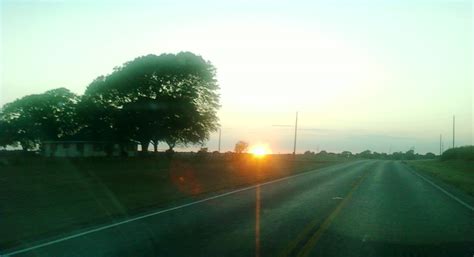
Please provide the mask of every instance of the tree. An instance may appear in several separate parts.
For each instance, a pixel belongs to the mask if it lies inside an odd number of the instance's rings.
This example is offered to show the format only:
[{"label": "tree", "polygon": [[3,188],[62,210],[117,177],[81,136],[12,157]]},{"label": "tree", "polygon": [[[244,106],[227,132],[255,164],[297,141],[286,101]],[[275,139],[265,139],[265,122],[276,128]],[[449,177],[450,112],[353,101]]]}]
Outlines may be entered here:
[{"label": "tree", "polygon": [[196,144],[201,143],[208,139],[211,132],[216,130],[218,118],[216,113],[219,106],[218,86],[215,77],[215,68],[201,57],[188,52],[182,52],[177,54],[150,55],[139,57],[117,68],[109,75],[99,77],[90,84],[85,93],[85,105],[93,108],[93,112],[99,113],[100,121],[93,120],[85,123],[90,127],[106,125],[109,134],[111,133],[121,141],[133,140],[140,142],[143,150],[147,151],[150,140],[155,146],[161,141],[167,142],[171,151],[177,144]]},{"label": "tree", "polygon": [[[104,99],[94,98],[88,95],[83,95],[77,106],[77,114],[78,124],[80,124],[79,130],[76,136],[82,138],[90,140],[109,141],[114,141],[118,142],[118,132],[116,122],[118,115],[118,110],[107,103]],[[90,84],[100,83],[101,77]]]},{"label": "tree", "polygon": [[244,152],[247,151],[248,147],[249,146],[247,142],[243,141],[238,141],[235,146],[234,151],[239,154]]},{"label": "tree", "polygon": [[4,105],[0,114],[0,120],[3,124],[3,129],[8,131],[9,144],[17,142],[21,145],[24,150],[30,149],[36,146],[42,140],[56,140],[73,134],[77,131],[77,126],[75,118],[75,107],[79,97],[64,88],[49,90],[42,94],[29,95]]},{"label": "tree", "polygon": [[328,152],[324,150],[322,150],[316,154],[318,157],[327,157],[328,156]]},{"label": "tree", "polygon": [[370,158],[373,159],[381,159],[381,154],[377,152],[374,151],[371,156]]},{"label": "tree", "polygon": [[430,152],[429,152],[425,154],[424,157],[426,159],[435,159],[436,157],[436,155],[434,153]]},{"label": "tree", "polygon": [[349,151],[343,151],[341,154],[341,156],[347,158],[352,156],[352,153]]},{"label": "tree", "polygon": [[459,147],[451,148],[443,152],[440,158],[440,160],[444,161],[449,160],[459,160],[474,161],[474,147],[473,145],[469,145],[467,146],[463,146]]},{"label": "tree", "polygon": [[401,152],[393,152],[391,156],[391,159],[397,160],[401,160],[404,159],[404,154]]},{"label": "tree", "polygon": [[358,154],[360,156],[358,157],[365,158],[371,158],[372,156],[372,154],[370,150],[367,150],[363,151]]},{"label": "tree", "polygon": [[408,150],[405,154],[405,159],[408,160],[414,160],[415,158],[415,154],[413,149]]},{"label": "tree", "polygon": [[2,120],[0,120],[0,147],[5,147],[9,145],[16,146],[17,142],[15,139],[15,135],[9,123],[6,122]]}]

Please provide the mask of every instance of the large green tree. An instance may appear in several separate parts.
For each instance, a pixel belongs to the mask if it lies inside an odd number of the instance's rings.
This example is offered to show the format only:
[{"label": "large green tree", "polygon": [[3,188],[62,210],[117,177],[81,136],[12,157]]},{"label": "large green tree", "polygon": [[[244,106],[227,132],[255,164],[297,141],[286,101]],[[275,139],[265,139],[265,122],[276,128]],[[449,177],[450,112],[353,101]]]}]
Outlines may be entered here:
[{"label": "large green tree", "polygon": [[218,118],[216,114],[219,103],[218,86],[215,77],[215,68],[201,57],[189,52],[183,52],[176,54],[150,55],[139,57],[117,68],[109,75],[100,77],[90,84],[85,93],[80,109],[84,110],[81,115],[85,121],[85,127],[90,130],[99,131],[106,136],[113,136],[116,140],[125,141],[132,140],[140,142],[143,150],[147,151],[150,141],[155,145],[161,141],[168,143],[170,150],[178,144],[191,144],[200,143],[209,138],[210,132],[217,129]]},{"label": "large green tree", "polygon": [[56,140],[66,137],[75,133],[77,129],[75,107],[79,97],[63,87],[57,89],[49,90],[42,94],[35,94],[26,96],[4,105],[0,113],[0,120],[2,132],[6,135],[3,141],[7,144],[12,144],[19,143],[24,150],[31,149],[42,140]]},{"label": "large green tree", "polygon": [[12,146],[16,146],[18,143],[16,135],[13,132],[11,124],[10,124],[3,120],[0,120],[0,147]]}]

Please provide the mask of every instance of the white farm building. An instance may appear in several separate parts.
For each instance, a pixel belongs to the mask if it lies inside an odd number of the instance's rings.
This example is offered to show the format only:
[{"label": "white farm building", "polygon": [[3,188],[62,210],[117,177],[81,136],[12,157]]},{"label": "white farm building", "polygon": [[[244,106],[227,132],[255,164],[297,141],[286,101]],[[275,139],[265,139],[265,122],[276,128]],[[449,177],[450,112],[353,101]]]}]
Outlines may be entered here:
[{"label": "white farm building", "polygon": [[135,156],[137,153],[137,144],[131,143],[121,149],[118,143],[112,143],[96,141],[44,141],[42,144],[42,148],[41,151],[43,156],[50,157],[93,157],[116,156]]}]

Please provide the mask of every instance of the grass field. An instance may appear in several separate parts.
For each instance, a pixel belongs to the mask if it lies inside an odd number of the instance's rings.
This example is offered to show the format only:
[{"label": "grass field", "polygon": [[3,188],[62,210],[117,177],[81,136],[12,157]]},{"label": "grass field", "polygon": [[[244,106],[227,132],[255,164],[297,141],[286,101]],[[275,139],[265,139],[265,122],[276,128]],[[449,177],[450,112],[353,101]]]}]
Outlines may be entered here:
[{"label": "grass field", "polygon": [[456,187],[470,195],[474,197],[474,161],[464,160],[449,160],[445,161],[433,160],[421,160],[417,161],[408,161],[407,163],[412,167],[421,172],[426,173]]},{"label": "grass field", "polygon": [[197,157],[176,156],[171,159],[163,156],[123,159],[114,158],[86,159],[49,159],[38,157],[30,157],[0,158],[0,250],[33,241],[120,219],[201,196],[207,193],[230,189],[277,178],[342,162],[349,160],[334,157],[323,160],[299,156],[295,159],[287,155],[273,155],[259,160],[250,156],[232,157],[219,156]]}]

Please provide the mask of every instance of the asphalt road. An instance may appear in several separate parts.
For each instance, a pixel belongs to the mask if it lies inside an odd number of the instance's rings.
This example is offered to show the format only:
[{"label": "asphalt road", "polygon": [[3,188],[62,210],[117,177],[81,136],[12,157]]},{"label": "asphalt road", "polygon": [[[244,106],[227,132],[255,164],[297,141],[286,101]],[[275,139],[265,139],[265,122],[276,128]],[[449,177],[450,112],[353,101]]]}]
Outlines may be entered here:
[{"label": "asphalt road", "polygon": [[116,224],[80,234],[76,233],[52,242],[47,240],[40,243],[38,249],[33,245],[26,246],[10,256],[212,256],[344,256],[444,256],[448,257],[463,256],[474,257],[474,212],[471,205],[464,205],[420,177],[400,162],[388,161],[359,161],[334,166],[232,193],[168,210],[164,210],[120,224]]}]

